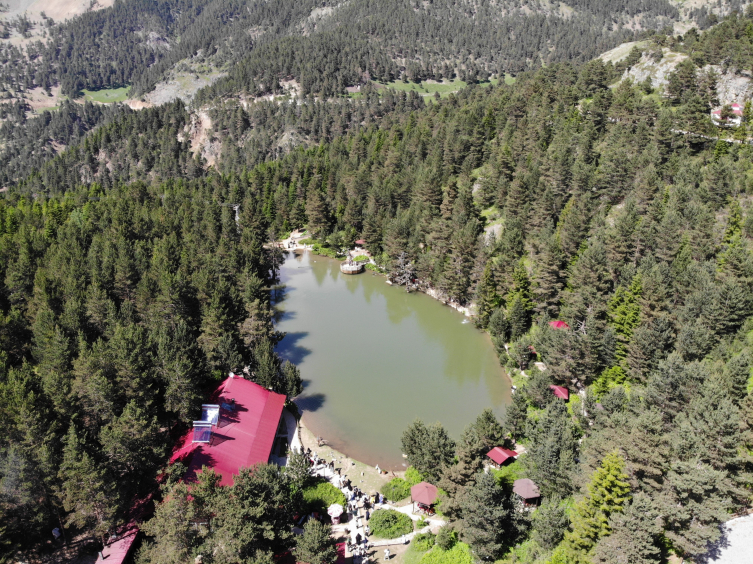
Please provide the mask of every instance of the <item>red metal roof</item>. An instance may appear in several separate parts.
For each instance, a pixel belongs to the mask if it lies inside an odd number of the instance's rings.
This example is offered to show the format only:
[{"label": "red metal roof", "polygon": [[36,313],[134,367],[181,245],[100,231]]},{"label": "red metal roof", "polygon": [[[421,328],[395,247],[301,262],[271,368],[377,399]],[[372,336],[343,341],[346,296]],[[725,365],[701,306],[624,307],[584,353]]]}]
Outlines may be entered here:
[{"label": "red metal roof", "polygon": [[358,245],[362,245],[366,244],[366,241],[362,239],[360,239],[355,241],[355,243]]},{"label": "red metal roof", "polygon": [[122,564],[127,557],[138,534],[139,530],[135,523],[130,522],[120,534],[118,539],[104,546],[100,553],[104,558],[98,556],[95,564]]},{"label": "red metal roof", "polygon": [[193,430],[189,430],[176,447],[171,458],[171,464],[180,460],[186,462],[191,459],[184,480],[189,483],[196,481],[196,475],[204,465],[213,469],[222,477],[221,485],[231,485],[233,481],[232,476],[237,474],[240,468],[268,462],[270,456],[286,397],[268,390],[257,384],[239,377],[226,379],[212,395],[211,401],[218,404],[229,403],[231,399],[235,399],[235,409],[232,411],[222,408],[218,425],[214,427],[211,442],[205,444],[192,442]]},{"label": "red metal roof", "polygon": [[495,447],[487,453],[487,457],[488,457],[496,463],[501,465],[511,458],[516,458],[519,454],[516,452],[499,446]]},{"label": "red metal roof", "polygon": [[560,398],[567,400],[569,399],[569,390],[565,387],[554,385],[550,385],[550,389],[552,389],[554,395]]},{"label": "red metal roof", "polygon": [[555,320],[557,321],[550,321],[549,324],[552,328],[557,329],[569,329],[570,327],[568,324],[563,321],[559,320]]},{"label": "red metal roof", "polygon": [[534,499],[540,497],[540,491],[536,484],[530,479],[526,478],[515,480],[513,484],[513,492],[515,493],[524,499]]}]

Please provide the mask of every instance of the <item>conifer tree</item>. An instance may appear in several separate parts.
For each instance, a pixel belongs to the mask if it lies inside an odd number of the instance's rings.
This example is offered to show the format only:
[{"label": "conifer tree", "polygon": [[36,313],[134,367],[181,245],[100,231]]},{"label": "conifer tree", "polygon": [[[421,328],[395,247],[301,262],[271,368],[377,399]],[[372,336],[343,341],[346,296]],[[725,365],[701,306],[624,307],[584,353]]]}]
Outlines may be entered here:
[{"label": "conifer tree", "polygon": [[78,527],[91,526],[99,534],[104,535],[114,524],[119,502],[115,481],[107,473],[105,467],[92,458],[79,438],[73,425],[71,426],[66,438],[59,475],[62,484],[60,494],[64,507],[69,513],[67,522]]},{"label": "conifer tree", "polygon": [[335,540],[332,536],[331,531],[331,527],[314,519],[309,519],[304,526],[303,530],[303,534],[298,537],[296,543],[295,554],[298,561],[307,564],[333,564],[337,558],[337,550],[335,544]]},{"label": "conifer tree", "polygon": [[609,519],[613,514],[623,512],[630,499],[630,487],[625,470],[624,460],[618,452],[612,452],[605,457],[601,465],[593,475],[587,487],[587,495],[577,503],[572,516],[571,530],[565,533],[564,547],[566,556],[574,563],[590,563],[593,550],[600,538],[608,536],[612,531]]},{"label": "conifer tree", "polygon": [[477,475],[474,485],[467,492],[462,503],[463,518],[462,525],[462,537],[470,546],[474,554],[481,560],[493,560],[500,557],[505,545],[512,544],[517,536],[514,520],[514,510],[509,495],[497,482],[492,474],[482,472]]}]

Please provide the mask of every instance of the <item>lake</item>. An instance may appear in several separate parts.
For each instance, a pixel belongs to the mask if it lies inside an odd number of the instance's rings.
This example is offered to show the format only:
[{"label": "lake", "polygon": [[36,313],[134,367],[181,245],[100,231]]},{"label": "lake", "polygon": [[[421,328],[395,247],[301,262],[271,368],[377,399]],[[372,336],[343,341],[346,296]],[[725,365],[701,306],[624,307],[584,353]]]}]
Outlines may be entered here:
[{"label": "lake", "polygon": [[299,251],[290,254],[281,268],[281,282],[286,286],[282,299],[278,301],[278,329],[288,334],[276,348],[281,356],[299,365],[306,388],[296,402],[302,410],[304,423],[315,435],[323,437],[331,446],[357,460],[386,469],[400,470],[405,466],[400,447],[402,431],[417,417],[429,424],[440,421],[454,438],[485,408],[490,407],[501,417],[510,401],[510,384],[487,334],[478,330],[461,313],[422,293],[407,293],[404,288],[388,285],[385,278],[369,271],[356,275],[344,275],[339,270],[339,261]]}]

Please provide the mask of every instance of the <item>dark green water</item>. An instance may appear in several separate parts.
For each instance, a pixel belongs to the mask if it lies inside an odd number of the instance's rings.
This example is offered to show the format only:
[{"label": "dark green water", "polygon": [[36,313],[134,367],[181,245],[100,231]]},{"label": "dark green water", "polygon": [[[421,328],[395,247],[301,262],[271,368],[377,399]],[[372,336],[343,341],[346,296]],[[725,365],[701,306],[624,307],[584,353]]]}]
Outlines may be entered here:
[{"label": "dark green water", "polygon": [[282,267],[281,278],[286,287],[284,298],[277,306],[281,313],[277,328],[288,333],[278,347],[279,354],[299,365],[306,385],[297,402],[304,412],[304,422],[314,433],[328,440],[329,444],[356,459],[388,469],[401,469],[404,463],[400,449],[400,436],[405,427],[417,417],[428,423],[440,421],[454,438],[487,406],[501,416],[510,400],[510,385],[487,335],[477,330],[462,314],[421,293],[407,294],[404,289],[386,284],[385,278],[369,272],[352,276],[340,274],[338,261],[304,252],[290,255]]}]

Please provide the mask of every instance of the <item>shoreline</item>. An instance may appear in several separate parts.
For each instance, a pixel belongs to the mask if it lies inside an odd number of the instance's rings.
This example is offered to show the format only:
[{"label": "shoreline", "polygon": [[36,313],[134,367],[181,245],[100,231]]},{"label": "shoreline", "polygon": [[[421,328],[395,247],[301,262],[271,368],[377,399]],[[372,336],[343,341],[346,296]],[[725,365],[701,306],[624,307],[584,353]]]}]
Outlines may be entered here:
[{"label": "shoreline", "polygon": [[298,434],[304,450],[310,448],[312,453],[316,452],[323,459],[336,461],[336,467],[342,468],[341,475],[347,477],[362,490],[370,492],[377,491],[386,483],[395,477],[404,477],[404,470],[397,471],[393,470],[377,473],[375,466],[368,465],[351,457],[329,445],[317,446],[316,435],[305,425],[303,414],[298,421]]},{"label": "shoreline", "polygon": [[[427,285],[426,289],[417,286],[414,290],[424,294],[461,313],[469,319],[473,317],[473,310],[476,304],[472,303],[467,306],[462,306],[450,300],[437,289]],[[300,250],[310,252],[313,250],[305,245],[301,245],[295,240],[290,237],[289,237],[273,244],[280,245],[283,251],[292,252]],[[372,270],[376,275],[380,275],[386,278],[386,274]],[[332,258],[325,255],[321,255],[317,254],[317,256],[321,256],[325,258]],[[292,243],[296,246],[292,247],[288,246]],[[371,261],[370,264],[376,264]]]}]

